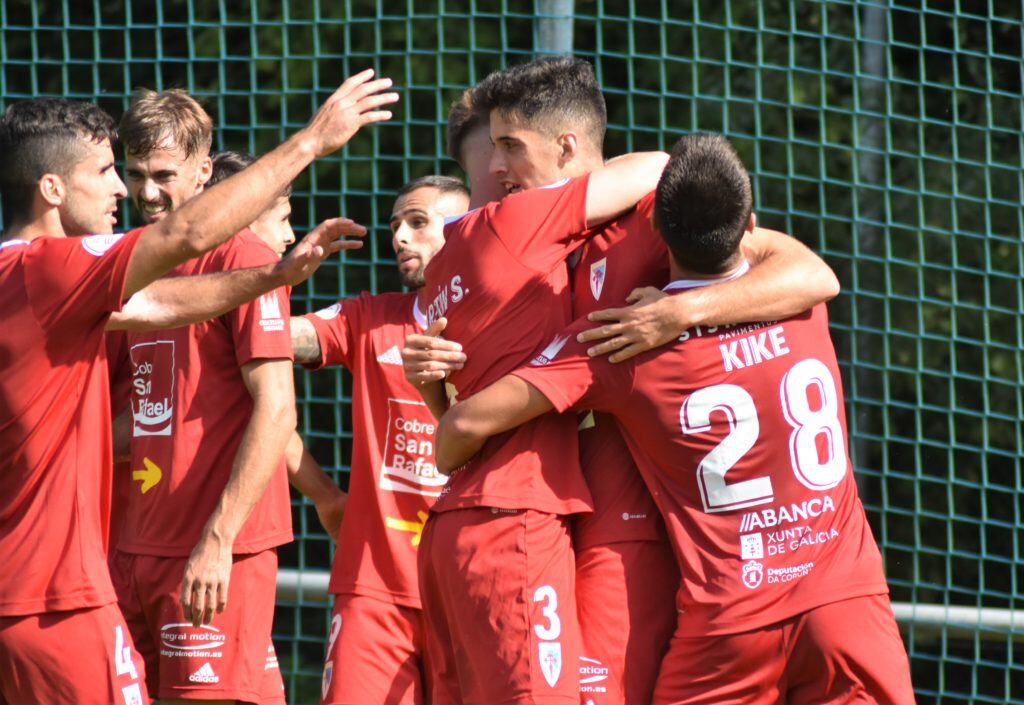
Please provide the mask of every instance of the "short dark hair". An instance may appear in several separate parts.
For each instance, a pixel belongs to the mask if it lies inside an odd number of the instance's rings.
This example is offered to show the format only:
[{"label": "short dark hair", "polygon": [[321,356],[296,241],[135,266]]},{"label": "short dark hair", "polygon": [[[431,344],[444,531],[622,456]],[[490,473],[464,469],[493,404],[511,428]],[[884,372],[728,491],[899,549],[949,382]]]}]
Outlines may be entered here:
[{"label": "short dark hair", "polygon": [[205,157],[211,147],[213,121],[197,100],[182,89],[170,89],[158,92],[147,89],[138,89],[134,95],[127,111],[123,114],[120,124],[121,139],[126,152],[138,156],[146,156],[159,147],[168,138],[190,158],[199,155]]},{"label": "short dark hair", "polygon": [[567,56],[540,58],[525,64],[513,66],[490,74],[476,87],[474,99],[477,106],[488,113],[495,109],[505,118],[519,121],[531,129],[552,134],[567,129],[581,129],[598,151],[602,149],[607,120],[607,112],[603,94],[598,84],[591,64],[583,60]]},{"label": "short dark hair", "polygon": [[748,173],[732,145],[721,135],[709,133],[695,133],[682,137],[673,147],[669,161],[658,183],[655,199],[655,221],[672,255],[680,265],[697,273],[716,274],[725,271],[733,261],[749,220],[752,209],[752,193]]},{"label": "short dark hair", "polygon": [[477,106],[474,100],[475,88],[470,88],[465,90],[458,100],[452,103],[448,116],[446,131],[446,150],[448,155],[460,165],[464,167],[464,161],[462,151],[464,141],[470,134],[479,128],[488,126],[489,118],[488,113]]},{"label": "short dark hair", "polygon": [[427,175],[413,180],[403,185],[396,195],[396,198],[403,196],[415,190],[422,188],[433,188],[444,194],[458,193],[468,198],[471,196],[469,190],[463,182],[453,177],[440,175]]},{"label": "short dark hair", "polygon": [[82,158],[81,139],[97,143],[118,138],[114,120],[104,111],[93,103],[56,98],[34,98],[9,105],[0,118],[0,194],[6,227],[28,218],[34,190],[43,176],[49,172],[66,178]]},{"label": "short dark hair", "polygon": [[[209,188],[248,167],[256,161],[256,157],[252,154],[227,150],[222,150],[211,155],[212,168],[210,177],[204,188]],[[291,196],[292,188],[290,184],[284,189],[283,196]]]}]

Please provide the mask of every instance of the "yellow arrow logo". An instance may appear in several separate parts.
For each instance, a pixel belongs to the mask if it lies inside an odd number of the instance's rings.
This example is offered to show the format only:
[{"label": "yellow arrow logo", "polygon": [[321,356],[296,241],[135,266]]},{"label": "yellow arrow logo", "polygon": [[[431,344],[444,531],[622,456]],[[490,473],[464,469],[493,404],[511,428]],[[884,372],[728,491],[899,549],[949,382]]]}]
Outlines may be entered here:
[{"label": "yellow arrow logo", "polygon": [[411,545],[417,548],[420,542],[423,529],[428,516],[426,512],[421,510],[416,513],[420,522],[408,521],[392,517],[386,517],[385,524],[387,528],[402,531],[412,532]]},{"label": "yellow arrow logo", "polygon": [[142,481],[141,489],[141,493],[145,494],[162,480],[162,471],[157,465],[147,458],[143,459],[145,469],[134,470],[132,474],[133,481]]}]

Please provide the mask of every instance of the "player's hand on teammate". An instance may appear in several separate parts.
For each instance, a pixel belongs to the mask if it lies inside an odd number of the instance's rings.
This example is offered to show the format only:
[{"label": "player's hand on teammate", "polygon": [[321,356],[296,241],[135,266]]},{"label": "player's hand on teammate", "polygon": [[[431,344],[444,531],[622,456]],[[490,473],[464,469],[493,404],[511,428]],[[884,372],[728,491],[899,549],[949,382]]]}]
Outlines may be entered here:
[{"label": "player's hand on teammate", "polygon": [[392,112],[378,108],[399,101],[399,95],[394,92],[382,92],[391,87],[392,81],[388,77],[372,80],[374,69],[367,69],[348,78],[324,103],[303,130],[303,137],[308,138],[316,156],[322,157],[335,151],[345,144],[364,125],[387,120],[392,117]]},{"label": "player's hand on teammate", "polygon": [[364,237],[367,231],[365,227],[345,218],[333,218],[322,222],[302,239],[275,267],[277,274],[285,285],[296,286],[313,274],[327,257],[342,251],[361,248],[364,241],[344,239],[346,237]]},{"label": "player's hand on teammate", "polygon": [[577,340],[582,343],[602,341],[588,349],[588,354],[592,356],[611,354],[609,360],[614,363],[623,361],[641,353],[672,341],[689,326],[680,314],[680,306],[683,295],[670,297],[660,290],[652,287],[635,288],[627,299],[628,307],[604,309],[590,314],[588,320],[604,324],[578,334]]},{"label": "player's hand on teammate", "polygon": [[211,623],[214,613],[222,613],[226,607],[232,564],[232,547],[230,543],[204,536],[193,550],[186,565],[182,583],[180,601],[185,619],[197,627]]},{"label": "player's hand on teammate", "polygon": [[462,347],[459,343],[446,340],[440,337],[446,325],[446,318],[441,318],[436,321],[422,334],[414,334],[407,337],[402,352],[403,365],[406,379],[413,385],[420,386],[444,379],[450,372],[462,369],[466,361],[466,356],[462,351]]}]

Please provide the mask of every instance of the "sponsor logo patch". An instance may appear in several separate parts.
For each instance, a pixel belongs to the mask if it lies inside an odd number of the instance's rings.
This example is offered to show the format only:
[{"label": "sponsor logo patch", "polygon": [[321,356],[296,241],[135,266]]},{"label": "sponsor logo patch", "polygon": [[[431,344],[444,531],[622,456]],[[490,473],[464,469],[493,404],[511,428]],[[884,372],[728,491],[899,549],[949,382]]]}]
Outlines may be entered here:
[{"label": "sponsor logo patch", "polygon": [[759,587],[762,582],[764,575],[763,565],[759,562],[754,560],[750,560],[742,566],[742,579],[743,583],[747,588],[752,589]]},{"label": "sponsor logo patch", "polygon": [[559,353],[569,339],[568,335],[556,336],[542,352],[530,362],[531,366],[543,366],[549,364]]},{"label": "sponsor logo patch", "polygon": [[111,249],[123,236],[123,232],[118,234],[101,234],[85,236],[81,239],[81,243],[84,249],[90,254],[97,257],[101,256]]},{"label": "sponsor logo patch", "polygon": [[579,676],[580,690],[581,693],[603,693],[607,692],[607,687],[603,684],[608,678],[610,673],[609,668],[603,665],[599,660],[586,657],[580,656]]},{"label": "sponsor logo patch", "polygon": [[279,298],[275,292],[270,292],[262,295],[259,299],[260,315],[259,324],[265,332],[275,332],[284,330],[284,322],[281,313]]},{"label": "sponsor logo patch", "polygon": [[122,687],[122,695],[125,705],[143,705],[144,701],[142,697],[140,683],[134,683],[129,685]]},{"label": "sponsor logo patch", "polygon": [[433,497],[437,497],[448,479],[437,471],[434,461],[434,439],[437,429],[435,420],[424,402],[389,398],[387,432],[384,441],[384,454],[380,477],[380,487],[385,490],[418,494]]},{"label": "sponsor logo patch", "polygon": [[591,292],[595,300],[599,300],[601,295],[606,277],[607,258],[604,258],[591,264],[590,271],[590,286]]},{"label": "sponsor logo patch", "polygon": [[215,672],[209,662],[207,662],[189,676],[189,681],[194,683],[209,684],[214,684],[219,682],[219,677]]},{"label": "sponsor logo patch", "polygon": [[402,366],[403,364],[401,354],[397,345],[395,345],[376,357],[377,362],[381,364]]},{"label": "sponsor logo patch", "polygon": [[762,535],[759,533],[744,535],[740,537],[741,549],[741,558],[745,560],[764,558],[764,548]]},{"label": "sponsor logo patch", "polygon": [[538,648],[539,662],[543,676],[550,687],[555,687],[559,679],[562,665],[562,657],[561,646],[559,642],[538,642]]},{"label": "sponsor logo patch", "polygon": [[172,431],[175,366],[175,343],[171,339],[135,344],[130,350],[130,357],[133,368],[132,391],[133,436],[170,436]]},{"label": "sponsor logo patch", "polygon": [[173,658],[178,657],[213,659],[223,658],[223,648],[228,638],[218,629],[210,625],[194,627],[188,622],[164,624],[160,629],[160,655]]}]

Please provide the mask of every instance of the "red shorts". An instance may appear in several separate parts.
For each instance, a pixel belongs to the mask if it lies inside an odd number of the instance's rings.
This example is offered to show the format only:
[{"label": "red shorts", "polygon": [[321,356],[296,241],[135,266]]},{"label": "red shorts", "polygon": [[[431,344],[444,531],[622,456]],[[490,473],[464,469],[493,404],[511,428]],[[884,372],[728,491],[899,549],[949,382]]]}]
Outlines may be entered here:
[{"label": "red shorts", "polygon": [[210,625],[195,628],[184,619],[180,603],[181,583],[187,558],[137,555],[117,551],[112,560],[112,577],[122,611],[132,633],[136,646],[146,663],[148,690],[152,698],[224,699],[264,705],[285,703],[284,687],[271,640],[276,584],[277,561],[276,550],[270,549],[259,553],[234,556],[227,607],[223,613],[215,614]]},{"label": "red shorts", "polygon": [[580,700],[586,705],[649,705],[660,666],[675,628],[677,611],[674,601],[681,581],[677,561],[667,541],[630,541],[582,549],[576,556],[577,601],[583,648],[580,666]]},{"label": "red shorts", "polygon": [[100,607],[40,614],[18,617],[0,617],[0,705],[21,705],[25,703],[74,703],[78,705],[145,705],[150,702],[144,691],[145,669],[143,661],[133,647],[132,637],[117,605],[111,604]]},{"label": "red shorts", "polygon": [[340,595],[335,598],[322,683],[322,704],[327,705],[363,705],[368,702],[383,705],[422,705],[425,700],[425,675],[422,610],[387,602],[371,597],[356,595]]},{"label": "red shorts", "polygon": [[529,510],[507,510],[472,508],[432,514],[426,525],[420,548],[420,585],[424,608],[432,684],[432,705],[497,705],[524,703],[579,705],[576,667],[580,654],[580,640],[575,601],[575,570],[566,518]]},{"label": "red shorts", "polygon": [[690,638],[674,637],[662,666],[653,702],[659,705],[730,703],[760,705],[816,703],[877,703],[881,705],[914,705],[907,655],[886,594],[849,599],[819,607],[768,627],[743,633]]}]

